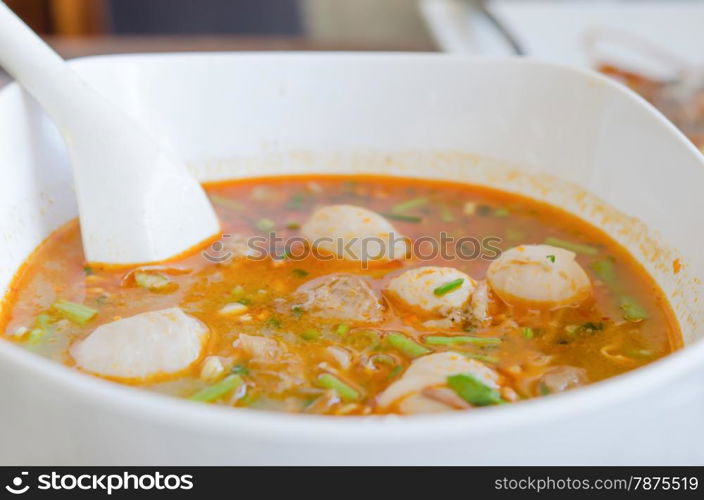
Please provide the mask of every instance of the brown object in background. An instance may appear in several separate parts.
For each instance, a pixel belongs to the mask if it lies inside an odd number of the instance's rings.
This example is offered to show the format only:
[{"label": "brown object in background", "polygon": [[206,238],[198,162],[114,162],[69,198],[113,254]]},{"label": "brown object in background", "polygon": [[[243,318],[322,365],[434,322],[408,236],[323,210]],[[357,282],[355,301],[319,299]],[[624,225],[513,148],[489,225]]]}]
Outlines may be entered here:
[{"label": "brown object in background", "polygon": [[5,0],[6,5],[17,14],[21,18],[36,32],[42,34],[51,33],[53,25],[48,0]]},{"label": "brown object in background", "polygon": [[104,33],[106,25],[105,0],[49,0],[49,9],[53,23],[53,34],[64,36],[80,36],[100,34]]},{"label": "brown object in background", "polygon": [[107,25],[105,0],[5,0],[6,4],[26,23],[36,32],[42,35],[81,36],[103,34]]}]

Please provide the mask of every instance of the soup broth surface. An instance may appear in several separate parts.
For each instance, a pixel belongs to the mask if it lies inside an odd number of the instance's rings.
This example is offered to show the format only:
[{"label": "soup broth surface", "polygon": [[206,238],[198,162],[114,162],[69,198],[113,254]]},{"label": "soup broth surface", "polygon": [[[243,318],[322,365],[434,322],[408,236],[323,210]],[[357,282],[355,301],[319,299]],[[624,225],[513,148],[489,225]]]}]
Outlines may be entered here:
[{"label": "soup broth surface", "polygon": [[[681,346],[681,337],[664,295],[641,267],[625,250],[599,230],[560,209],[516,195],[465,184],[379,176],[332,176],[312,175],[238,180],[205,185],[222,223],[223,236],[208,247],[157,265],[121,268],[85,263],[77,220],[56,231],[41,245],[18,274],[4,303],[2,319],[6,338],[48,358],[83,371],[148,390],[214,404],[290,412],[347,415],[465,410],[545,396],[614,376],[656,360]],[[177,307],[200,322],[207,332],[195,360],[181,369],[138,377],[123,377],[78,366],[72,348],[102,326],[143,313]],[[589,279],[589,293],[575,302],[550,306],[516,302],[486,284],[488,268],[503,252],[516,246],[542,244],[570,251]],[[314,251],[301,230],[317,209],[342,205],[360,206],[383,216],[404,239],[406,255],[360,262]],[[406,271],[427,266],[451,267],[470,276],[429,285],[428,297],[441,302],[471,282],[485,290],[485,317],[468,312],[480,296],[448,313],[430,313],[409,303],[389,288],[392,281]],[[347,310],[344,314],[311,306],[311,293],[333,293],[325,285],[350,284],[336,307]],[[358,299],[372,300],[374,308],[349,315]],[[561,265],[562,253],[546,254],[543,266]],[[343,281],[358,276],[367,288],[356,289],[360,281]],[[457,362],[461,368],[444,370],[444,364]],[[385,391],[395,384],[396,397]],[[422,371],[423,358],[431,371]]]}]

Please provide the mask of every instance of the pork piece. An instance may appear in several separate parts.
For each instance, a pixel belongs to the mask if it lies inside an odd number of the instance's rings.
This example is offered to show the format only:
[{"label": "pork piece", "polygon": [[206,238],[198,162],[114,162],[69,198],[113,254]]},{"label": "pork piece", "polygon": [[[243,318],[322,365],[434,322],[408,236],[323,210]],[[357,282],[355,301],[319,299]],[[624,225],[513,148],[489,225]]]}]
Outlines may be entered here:
[{"label": "pork piece", "polygon": [[373,261],[385,261],[401,259],[405,258],[408,248],[408,243],[395,229],[391,223],[380,215],[365,208],[351,205],[332,205],[317,209],[301,227],[301,233],[313,248],[346,260],[366,262]]},{"label": "pork piece", "polygon": [[267,337],[243,334],[240,334],[233,344],[234,347],[244,352],[249,357],[256,359],[274,360],[279,358],[283,352],[278,342],[274,339]]},{"label": "pork piece", "polygon": [[383,317],[383,307],[378,297],[363,278],[353,275],[339,274],[325,276],[308,282],[299,287],[293,298],[297,301],[296,306],[316,317],[356,321],[366,323],[375,323],[381,321]]},{"label": "pork piece", "polygon": [[484,326],[491,322],[491,317],[489,313],[489,309],[491,301],[489,286],[487,281],[483,280],[478,282],[472,295],[470,309],[471,320],[478,326]]},{"label": "pork piece", "polygon": [[[403,376],[388,387],[384,391],[379,397],[378,402],[380,408],[388,407],[400,401],[400,411],[404,412],[409,409],[406,404],[405,411],[403,402],[406,398],[419,395],[427,399],[431,399],[432,393],[424,392],[427,388],[440,387],[447,387],[447,378],[452,375],[467,373],[473,375],[484,384],[494,389],[499,389],[498,376],[495,371],[478,361],[467,358],[457,353],[451,352],[441,352],[424,356],[414,360]],[[414,397],[411,407],[416,409],[422,407],[433,408],[428,411],[435,411],[439,408],[438,404],[444,404],[449,409],[453,409],[448,402],[440,402],[437,397],[432,399],[433,403]]]},{"label": "pork piece", "polygon": [[562,392],[584,385],[588,380],[586,370],[580,368],[569,366],[559,366],[550,369],[543,374],[538,383],[538,390],[545,394]]},{"label": "pork piece", "polygon": [[209,332],[206,326],[195,318],[186,314],[179,308],[167,309],[143,313],[99,326],[86,338],[73,344],[69,350],[78,367],[90,373],[122,379],[143,379],[158,375],[172,374],[184,370],[199,358]]},{"label": "pork piece", "polygon": [[[468,275],[456,269],[449,267],[426,266],[408,270],[393,278],[387,286],[387,293],[398,301],[406,308],[423,315],[446,317],[451,315],[455,312],[464,310],[468,305],[476,282]],[[444,286],[453,286],[453,287],[443,292]]]},{"label": "pork piece", "polygon": [[507,304],[516,305],[526,304],[550,309],[577,305],[591,295],[591,283],[585,271],[575,259],[576,253],[564,249],[548,245],[520,245],[506,251],[490,265],[487,271],[487,279],[493,291]]}]

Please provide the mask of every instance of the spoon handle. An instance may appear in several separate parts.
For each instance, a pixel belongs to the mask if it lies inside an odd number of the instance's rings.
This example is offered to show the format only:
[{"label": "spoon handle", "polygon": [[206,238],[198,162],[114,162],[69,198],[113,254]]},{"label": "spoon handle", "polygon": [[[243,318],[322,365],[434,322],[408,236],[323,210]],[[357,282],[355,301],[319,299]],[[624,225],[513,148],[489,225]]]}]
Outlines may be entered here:
[{"label": "spoon handle", "polygon": [[[63,125],[72,122],[71,116],[76,113],[76,108],[84,110],[87,103],[99,98],[93,89],[87,85],[83,81],[64,61],[61,57],[38,36],[0,0],[0,65],[11,75],[34,97],[57,124]],[[74,96],[81,96],[80,102]]]},{"label": "spoon handle", "polygon": [[181,253],[211,237],[220,230],[219,222],[202,188],[183,163],[175,160],[165,152],[151,134],[87,83],[4,4],[0,0],[0,63],[42,106],[64,137],[73,172],[81,224],[84,251],[88,261],[116,264],[128,264],[159,261]]}]

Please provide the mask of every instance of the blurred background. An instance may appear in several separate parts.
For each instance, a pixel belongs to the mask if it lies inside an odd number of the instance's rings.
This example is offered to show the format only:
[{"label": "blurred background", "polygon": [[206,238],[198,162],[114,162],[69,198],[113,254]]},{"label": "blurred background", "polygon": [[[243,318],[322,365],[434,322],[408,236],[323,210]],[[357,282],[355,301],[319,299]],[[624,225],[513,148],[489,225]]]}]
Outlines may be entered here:
[{"label": "blurred background", "polygon": [[[704,0],[5,0],[7,4],[66,58],[111,53],[221,50],[436,51],[497,56],[523,55],[600,71],[629,86],[657,106],[700,147],[704,146]],[[0,74],[0,86],[9,79]]]}]

